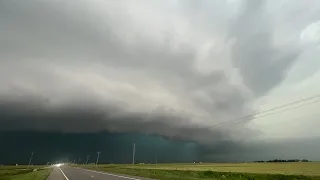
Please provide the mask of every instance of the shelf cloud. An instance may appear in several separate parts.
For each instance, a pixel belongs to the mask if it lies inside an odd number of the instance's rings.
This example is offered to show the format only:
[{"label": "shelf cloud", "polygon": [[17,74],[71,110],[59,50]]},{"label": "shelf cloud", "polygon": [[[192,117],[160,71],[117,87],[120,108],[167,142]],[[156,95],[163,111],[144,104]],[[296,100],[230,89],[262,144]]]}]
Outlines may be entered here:
[{"label": "shelf cloud", "polygon": [[[297,65],[307,60],[300,58],[319,54],[314,39],[311,44],[300,39],[300,33],[320,16],[316,11],[305,12],[297,18],[296,13],[308,6],[317,7],[318,1],[276,2],[259,0],[229,1],[143,1],[119,1],[81,0],[76,2],[63,0],[55,1],[51,0],[43,1],[34,0],[18,1],[0,1],[0,131],[23,130],[81,133],[106,131],[115,132],[152,134],[171,138],[198,142],[204,144],[224,143],[223,149],[240,146],[240,141],[249,141],[264,132],[266,126],[252,126],[254,115],[236,124],[233,119],[260,111],[259,104],[266,96],[271,103],[274,98],[273,93],[282,88],[290,88],[283,85]],[[298,88],[299,83],[311,76],[307,75],[295,81]],[[319,68],[320,64],[306,66]],[[319,69],[313,69],[315,75]],[[315,36],[308,35],[309,39]]]}]

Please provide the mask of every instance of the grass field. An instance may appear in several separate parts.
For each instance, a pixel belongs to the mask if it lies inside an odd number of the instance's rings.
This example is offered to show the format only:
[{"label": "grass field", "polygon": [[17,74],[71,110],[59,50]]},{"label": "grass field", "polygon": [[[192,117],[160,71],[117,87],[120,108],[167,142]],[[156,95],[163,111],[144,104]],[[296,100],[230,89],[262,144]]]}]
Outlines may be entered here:
[{"label": "grass field", "polygon": [[157,164],[129,165],[100,165],[97,167],[93,165],[83,165],[80,167],[116,173],[147,177],[163,180],[201,180],[199,179],[215,180],[275,180],[279,179],[284,180],[320,180],[320,163],[311,162],[307,163],[215,163],[209,164],[205,163],[201,164]]},{"label": "grass field", "polygon": [[208,163],[198,164],[169,164],[147,165],[136,165],[134,166],[130,165],[127,167],[136,168],[161,169],[172,170],[189,170],[202,171],[206,171],[211,170],[209,171],[230,172],[236,172],[259,173],[281,174],[292,175],[303,175],[316,176],[320,176],[320,162],[307,162],[305,163],[214,163],[206,164]]},{"label": "grass field", "polygon": [[[45,168],[42,166],[33,166],[29,168],[26,167],[28,166],[0,166],[0,180],[46,180],[51,171],[51,169],[49,168]],[[36,169],[36,171],[33,170]]]}]

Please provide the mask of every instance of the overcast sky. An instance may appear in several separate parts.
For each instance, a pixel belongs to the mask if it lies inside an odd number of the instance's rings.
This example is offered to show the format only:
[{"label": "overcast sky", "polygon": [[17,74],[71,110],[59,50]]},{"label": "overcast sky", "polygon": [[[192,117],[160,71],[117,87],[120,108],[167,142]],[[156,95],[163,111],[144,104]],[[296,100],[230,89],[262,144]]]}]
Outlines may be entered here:
[{"label": "overcast sky", "polygon": [[207,144],[223,141],[241,142],[270,141],[284,141],[300,138],[316,138],[320,136],[319,103],[310,104],[296,109],[260,118],[254,114],[236,124],[237,118],[261,111],[304,98],[316,95],[320,90],[320,20],[320,0],[271,0],[267,1],[257,0],[134,0],[107,1],[103,0],[79,0],[75,1],[59,0],[1,0],[0,8],[0,130],[31,130],[77,132],[97,132],[103,130],[111,132],[127,132],[155,134],[171,138],[185,139]]}]

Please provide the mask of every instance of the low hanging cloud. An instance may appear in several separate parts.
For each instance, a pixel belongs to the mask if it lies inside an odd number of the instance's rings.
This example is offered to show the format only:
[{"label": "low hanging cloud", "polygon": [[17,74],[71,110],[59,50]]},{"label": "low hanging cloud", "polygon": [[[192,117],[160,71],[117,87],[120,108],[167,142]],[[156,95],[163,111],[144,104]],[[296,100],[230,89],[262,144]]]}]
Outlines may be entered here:
[{"label": "low hanging cloud", "polygon": [[[97,0],[70,2],[72,1],[32,1],[0,1],[0,130],[28,130],[78,132],[96,132],[105,130],[112,132],[134,132],[159,135],[167,137],[210,143],[216,141],[234,141],[250,137],[255,133],[259,133],[259,129],[251,129],[246,126],[250,121],[235,124],[230,120],[256,111],[250,106],[254,100],[264,95],[281,83],[286,76],[286,73],[295,62],[303,50],[298,43],[291,45],[287,41],[274,43],[274,34],[273,19],[267,15],[267,3],[258,0],[246,1],[196,1],[160,1],[101,1]],[[215,129],[215,124],[222,124],[226,125]]]}]

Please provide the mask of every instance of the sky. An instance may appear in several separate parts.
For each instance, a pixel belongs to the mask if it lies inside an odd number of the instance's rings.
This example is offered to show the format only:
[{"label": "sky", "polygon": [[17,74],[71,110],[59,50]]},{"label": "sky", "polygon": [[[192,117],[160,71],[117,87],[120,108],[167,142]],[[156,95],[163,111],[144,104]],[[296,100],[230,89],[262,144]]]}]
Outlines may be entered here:
[{"label": "sky", "polygon": [[[320,145],[316,145],[320,138],[319,103],[315,102],[319,99],[320,59],[320,2],[316,0],[265,0],[169,0],[140,0],[132,1],[80,0],[76,1],[58,0],[31,0],[27,1],[3,0],[0,5],[0,128],[2,138],[7,139],[3,133],[12,132],[40,133],[39,136],[50,137],[50,132],[59,135],[66,133],[70,136],[76,135],[97,134],[107,131],[105,137],[114,136],[116,142],[118,136],[125,139],[121,134],[133,134],[147,138],[165,138],[168,148],[174,143],[188,142],[196,144],[193,151],[194,159],[228,161],[284,157],[320,159],[319,155]],[[260,112],[308,97],[313,97],[312,101],[294,104],[294,109],[263,116]],[[190,148],[187,143],[178,147],[183,147]],[[306,151],[306,145],[310,150]]]}]

